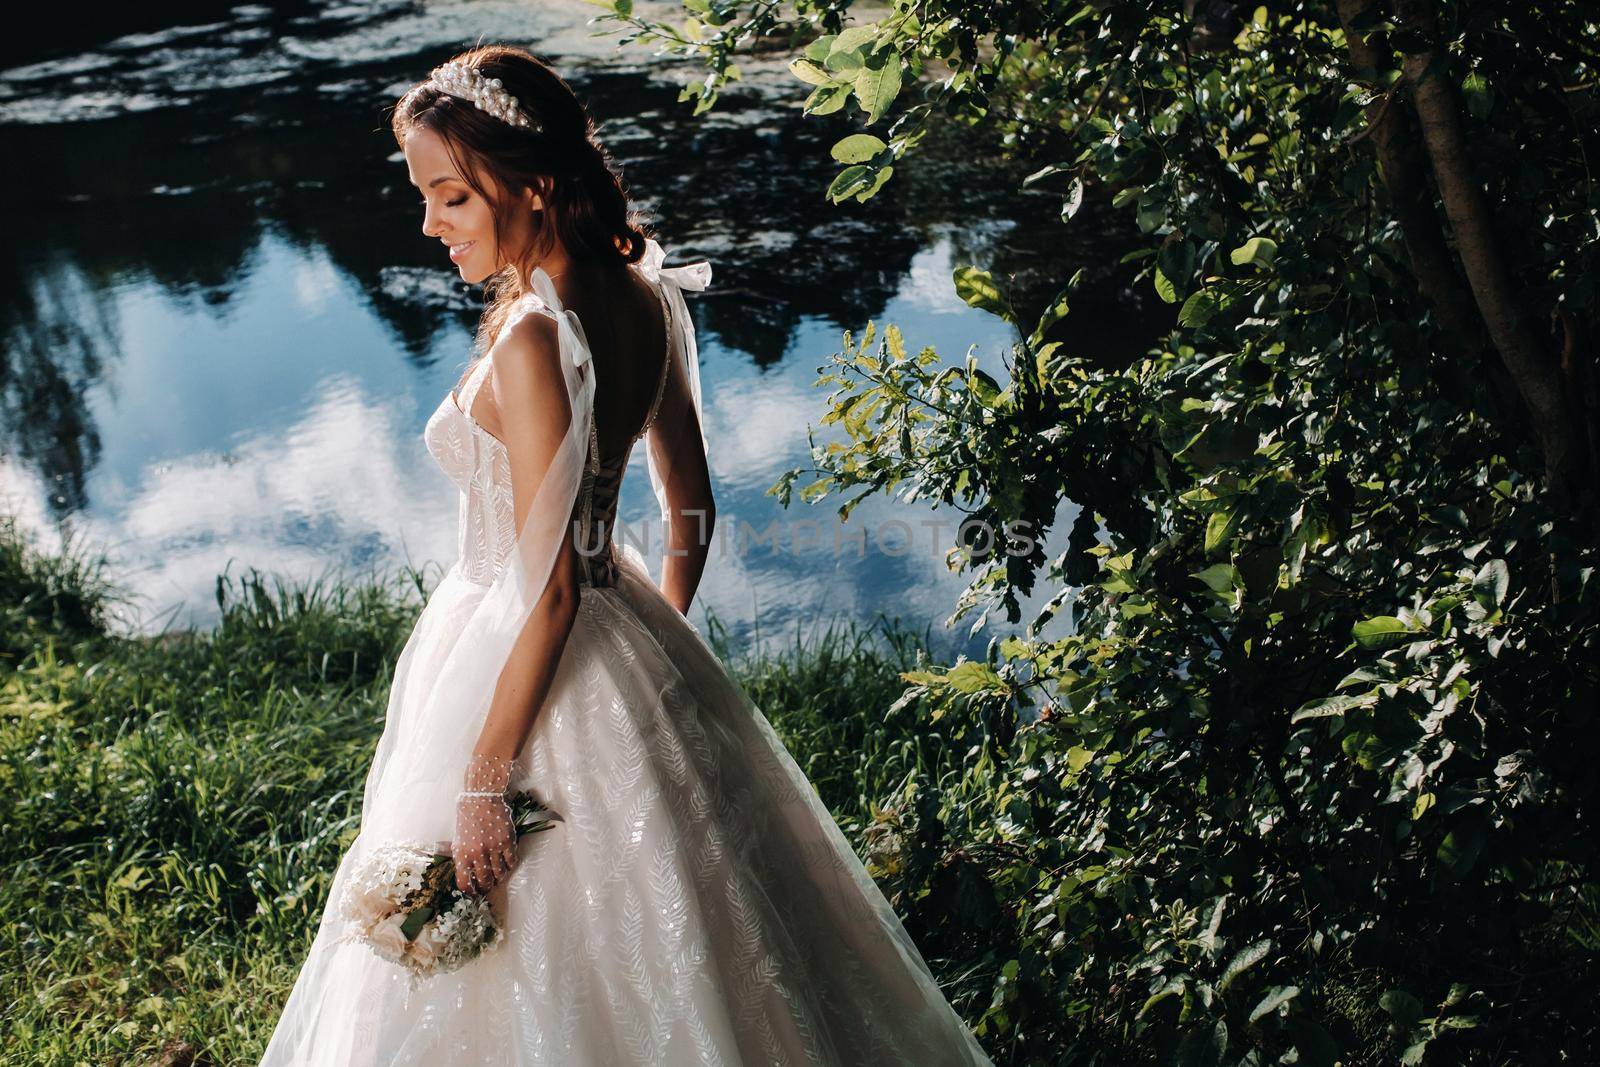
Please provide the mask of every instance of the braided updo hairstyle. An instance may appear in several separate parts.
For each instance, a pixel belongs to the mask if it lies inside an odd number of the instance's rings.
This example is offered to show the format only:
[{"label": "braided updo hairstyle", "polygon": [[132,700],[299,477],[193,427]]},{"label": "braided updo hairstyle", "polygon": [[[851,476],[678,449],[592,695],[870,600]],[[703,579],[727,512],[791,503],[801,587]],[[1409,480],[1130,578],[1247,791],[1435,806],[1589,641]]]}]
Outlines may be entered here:
[{"label": "braided updo hairstyle", "polygon": [[480,351],[488,349],[515,301],[524,295],[519,267],[529,268],[550,251],[558,238],[571,259],[620,267],[642,258],[648,233],[644,218],[632,209],[626,190],[607,152],[596,139],[596,128],[587,110],[564,79],[539,58],[519,48],[491,44],[462,53],[453,58],[500,82],[542,130],[516,127],[477,108],[473,103],[441,92],[424,82],[407,92],[394,107],[390,128],[402,150],[411,131],[422,127],[439,135],[463,180],[492,206],[496,246],[512,211],[520,210],[514,195],[527,187],[542,193],[545,209],[534,213],[535,236],[524,263],[508,263],[484,282],[487,304],[476,336]]}]

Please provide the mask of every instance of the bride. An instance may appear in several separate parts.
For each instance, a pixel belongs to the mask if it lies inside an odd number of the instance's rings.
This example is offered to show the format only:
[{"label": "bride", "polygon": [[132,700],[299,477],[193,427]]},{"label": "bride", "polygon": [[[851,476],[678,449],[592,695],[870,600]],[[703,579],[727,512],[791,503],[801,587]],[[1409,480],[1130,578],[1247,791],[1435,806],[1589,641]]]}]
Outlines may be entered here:
[{"label": "bride", "polygon": [[[459,556],[430,595],[396,665],[384,729],[365,785],[360,832],[340,862],[317,934],[262,1059],[263,1067],[369,1067],[497,1065],[965,1065],[991,1062],[943,995],[914,944],[777,735],[685,618],[705,566],[714,514],[702,427],[695,332],[682,293],[708,285],[709,264],[665,268],[662,249],[640,229],[582,103],[548,65],[520,49],[475,48],[440,67],[399,101],[391,124],[424,207],[423,233],[442,241],[464,280],[489,287],[476,361],[427,422],[426,448],[460,489]],[[491,907],[501,938],[459,968],[419,979],[351,934],[341,900],[378,849],[405,843],[451,855],[458,890]],[[635,549],[612,541],[620,483],[633,445],[643,439],[666,533],[659,589]],[[507,798],[526,790],[561,820],[519,838]]]}]

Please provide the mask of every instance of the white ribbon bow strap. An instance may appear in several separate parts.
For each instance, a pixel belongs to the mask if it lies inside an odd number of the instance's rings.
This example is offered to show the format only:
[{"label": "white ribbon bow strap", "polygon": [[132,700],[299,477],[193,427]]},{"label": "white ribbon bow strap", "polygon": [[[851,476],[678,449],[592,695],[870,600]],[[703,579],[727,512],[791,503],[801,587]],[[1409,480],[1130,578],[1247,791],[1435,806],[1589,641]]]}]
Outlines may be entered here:
[{"label": "white ribbon bow strap", "polygon": [[546,306],[557,313],[559,329],[563,335],[561,339],[563,349],[569,353],[573,366],[578,367],[589,361],[590,353],[581,321],[575,312],[562,305],[552,280],[542,267],[535,267],[530,276],[532,291]]},{"label": "white ribbon bow strap", "polygon": [[712,276],[712,266],[706,261],[670,267],[663,266],[664,251],[656,240],[646,237],[645,253],[638,264],[647,277],[660,285],[670,304],[679,340],[677,348],[682,354],[686,376],[697,419],[700,424],[702,447],[707,448],[702,407],[698,353],[696,337],[683,294],[683,290],[702,291],[708,287]]},{"label": "white ribbon bow strap", "polygon": [[[705,422],[703,417],[698,352],[695,330],[683,294],[684,290],[703,291],[709,286],[712,273],[710,264],[704,261],[673,267],[663,267],[664,251],[653,238],[647,238],[644,253],[638,265],[647,278],[657,285],[668,302],[677,341],[669,350],[679,352],[699,429],[703,453],[708,452]],[[668,459],[654,448],[647,448],[647,463],[652,484],[660,507],[664,530],[670,523],[671,517],[666,488]]]}]

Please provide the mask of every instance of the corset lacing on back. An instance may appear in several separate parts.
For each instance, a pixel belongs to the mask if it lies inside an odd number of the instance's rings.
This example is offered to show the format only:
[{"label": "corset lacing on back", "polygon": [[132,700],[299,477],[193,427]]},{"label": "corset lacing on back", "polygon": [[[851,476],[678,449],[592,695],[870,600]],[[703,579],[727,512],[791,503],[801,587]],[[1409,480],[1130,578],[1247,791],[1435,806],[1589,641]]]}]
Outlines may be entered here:
[{"label": "corset lacing on back", "polygon": [[[595,419],[591,417],[587,457],[572,515],[572,530],[578,559],[580,584],[595,587],[615,587],[618,577],[614,533],[622,480],[634,444],[648,432],[659,412],[671,363],[672,312],[670,303],[658,286],[666,338],[661,369],[644,423],[625,445],[620,455],[602,462]],[[516,540],[508,460],[504,445],[471,417],[472,404],[487,375],[490,360],[484,359],[463,385],[459,398],[453,390],[447,400],[465,420],[475,444],[480,436],[488,441],[492,453],[485,471],[473,447],[472,476],[485,491],[476,503],[487,506],[488,515],[481,518],[472,493],[462,492],[461,574],[477,584],[491,584]],[[594,360],[588,360],[589,373],[594,373]]]},{"label": "corset lacing on back", "polygon": [[624,447],[620,456],[607,463],[600,461],[596,419],[590,419],[588,462],[580,485],[575,512],[575,531],[581,583],[599,587],[615,587],[618,575],[613,537],[619,503],[621,482],[634,444],[645,435],[657,418],[671,363],[671,342],[672,326],[670,305],[662,293],[663,320],[666,343],[661,372],[644,423]]}]

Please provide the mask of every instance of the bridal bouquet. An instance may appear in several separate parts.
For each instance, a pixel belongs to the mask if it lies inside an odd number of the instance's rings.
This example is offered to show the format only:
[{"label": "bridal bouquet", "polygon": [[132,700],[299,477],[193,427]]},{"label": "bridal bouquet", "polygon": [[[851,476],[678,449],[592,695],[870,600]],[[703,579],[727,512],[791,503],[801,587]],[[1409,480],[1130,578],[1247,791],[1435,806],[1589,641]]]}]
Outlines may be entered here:
[{"label": "bridal bouquet", "polygon": [[[407,969],[414,985],[423,978],[458,969],[500,941],[502,933],[487,899],[461,892],[456,886],[454,859],[450,855],[420,846],[400,844],[379,847],[348,881],[341,899],[341,913],[351,926],[344,939],[364,943],[378,955]],[[520,792],[509,797],[517,838],[553,827],[563,817],[545,807],[528,792]]]}]

